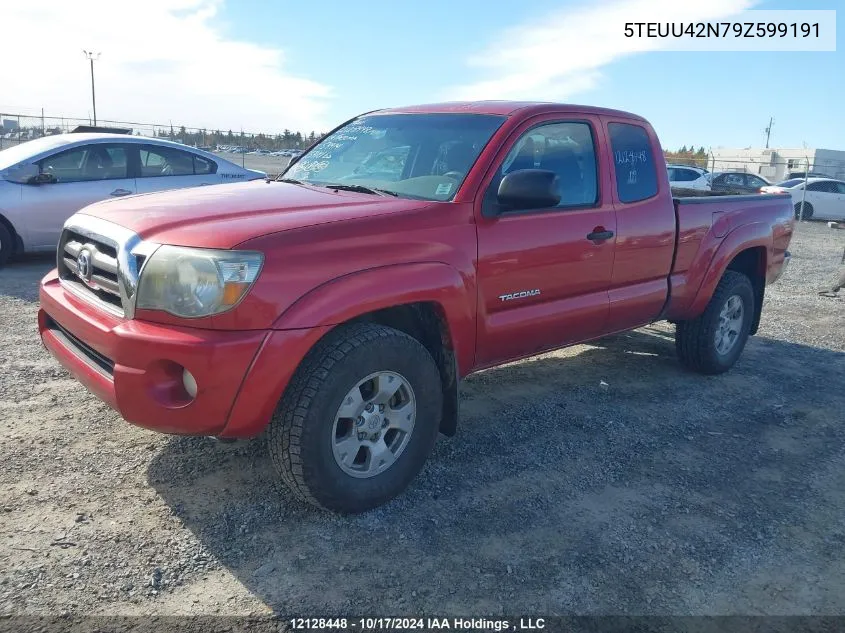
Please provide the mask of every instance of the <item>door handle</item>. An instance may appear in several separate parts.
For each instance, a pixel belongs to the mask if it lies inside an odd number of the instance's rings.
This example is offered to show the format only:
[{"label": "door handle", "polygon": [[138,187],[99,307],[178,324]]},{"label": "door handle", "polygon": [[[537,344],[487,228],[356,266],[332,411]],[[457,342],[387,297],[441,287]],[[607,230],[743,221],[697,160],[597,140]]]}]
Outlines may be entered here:
[{"label": "door handle", "polygon": [[595,230],[586,236],[588,240],[595,241],[602,241],[610,239],[614,236],[614,232],[607,230]]},{"label": "door handle", "polygon": [[132,193],[132,191],[120,188],[113,190],[109,195],[112,196],[123,196],[128,195]]}]

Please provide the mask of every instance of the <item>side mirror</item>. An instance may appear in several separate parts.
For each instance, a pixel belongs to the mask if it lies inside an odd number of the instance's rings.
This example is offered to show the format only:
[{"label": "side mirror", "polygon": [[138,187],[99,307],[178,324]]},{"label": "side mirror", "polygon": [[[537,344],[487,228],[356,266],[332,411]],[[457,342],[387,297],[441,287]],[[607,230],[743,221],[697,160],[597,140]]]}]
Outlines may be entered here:
[{"label": "side mirror", "polygon": [[12,182],[20,184],[37,184],[36,179],[41,175],[39,167],[34,164],[21,164],[12,167],[4,171],[2,175],[3,179]]},{"label": "side mirror", "polygon": [[504,176],[498,188],[497,200],[504,210],[522,210],[546,208],[557,206],[561,199],[558,183],[557,173],[548,170],[538,169],[524,169],[514,171]]},{"label": "side mirror", "polygon": [[29,180],[29,184],[33,184],[37,185],[44,184],[51,184],[57,181],[54,175],[47,173],[40,173]]}]

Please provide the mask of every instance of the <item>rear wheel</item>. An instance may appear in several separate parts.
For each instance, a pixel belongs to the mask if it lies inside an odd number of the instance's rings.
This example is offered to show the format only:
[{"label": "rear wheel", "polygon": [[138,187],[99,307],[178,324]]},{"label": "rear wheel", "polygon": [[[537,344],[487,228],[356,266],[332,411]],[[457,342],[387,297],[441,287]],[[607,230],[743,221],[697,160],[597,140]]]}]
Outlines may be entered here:
[{"label": "rear wheel", "polygon": [[[794,205],[795,217],[797,219],[809,219],[813,217],[813,207],[810,203],[804,202],[800,202]],[[802,203],[803,205],[803,214],[802,211]]]},{"label": "rear wheel", "polygon": [[337,328],[315,347],[300,367],[282,399],[269,428],[268,441],[273,462],[282,479],[298,498],[323,508],[345,513],[362,512],[383,504],[401,492],[420,471],[436,439],[442,407],[442,393],[439,371],[430,354],[417,340],[392,328],[373,324],[357,324]]},{"label": "rear wheel", "polygon": [[753,287],[748,277],[741,273],[729,270],[725,272],[703,314],[695,319],[677,322],[675,338],[677,354],[682,364],[695,371],[705,374],[717,374],[725,372],[733,366],[741,354],[747,341],[754,315],[755,305]]},{"label": "rear wheel", "polygon": [[3,266],[11,257],[13,253],[14,239],[11,233],[5,225],[0,221],[0,266]]}]

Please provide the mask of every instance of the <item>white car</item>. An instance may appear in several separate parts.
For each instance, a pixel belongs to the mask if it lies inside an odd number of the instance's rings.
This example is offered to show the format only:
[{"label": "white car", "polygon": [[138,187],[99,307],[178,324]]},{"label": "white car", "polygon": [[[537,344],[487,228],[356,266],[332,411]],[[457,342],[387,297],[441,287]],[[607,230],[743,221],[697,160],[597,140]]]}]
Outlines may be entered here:
[{"label": "white car", "polygon": [[246,169],[210,153],[165,140],[110,133],[73,133],[40,138],[0,151],[0,266],[14,253],[55,250],[64,223],[73,213],[92,203],[109,198],[172,189],[258,179],[265,177],[264,172]]},{"label": "white car", "polygon": [[[805,179],[791,179],[769,187],[763,187],[762,193],[790,193],[794,207],[796,219],[800,216],[806,219],[845,220],[845,181],[826,178],[808,178],[806,182],[806,192],[804,191]],[[801,210],[802,201],[804,206],[802,215]]]},{"label": "white car", "polygon": [[684,165],[671,165],[667,165],[669,177],[670,187],[703,190],[710,190],[711,188],[708,172],[700,168]]}]

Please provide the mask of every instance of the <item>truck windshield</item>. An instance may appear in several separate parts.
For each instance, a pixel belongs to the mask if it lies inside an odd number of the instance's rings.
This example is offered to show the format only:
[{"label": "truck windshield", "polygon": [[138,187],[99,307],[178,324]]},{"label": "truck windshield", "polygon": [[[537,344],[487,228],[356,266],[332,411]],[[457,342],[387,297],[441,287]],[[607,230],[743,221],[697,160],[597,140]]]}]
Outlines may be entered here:
[{"label": "truck windshield", "polygon": [[320,186],[338,186],[360,191],[367,189],[389,193],[403,197],[445,202],[452,199],[485,145],[505,120],[502,116],[472,114],[420,114],[377,114],[360,117],[332,133],[316,145],[284,173],[284,178]]}]

